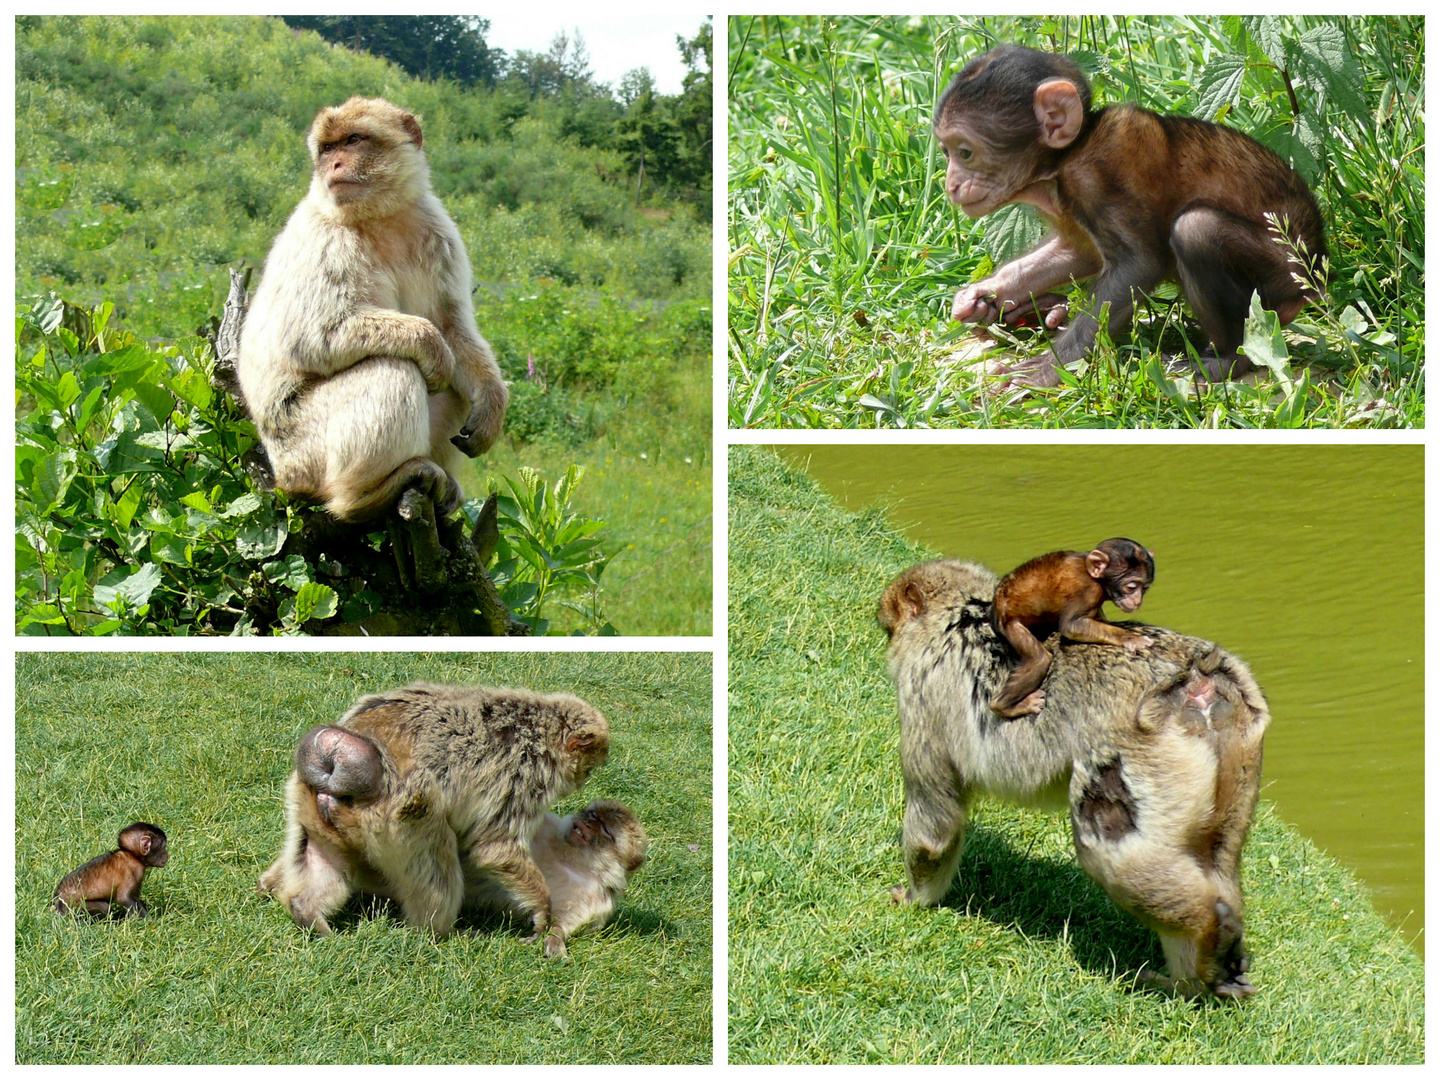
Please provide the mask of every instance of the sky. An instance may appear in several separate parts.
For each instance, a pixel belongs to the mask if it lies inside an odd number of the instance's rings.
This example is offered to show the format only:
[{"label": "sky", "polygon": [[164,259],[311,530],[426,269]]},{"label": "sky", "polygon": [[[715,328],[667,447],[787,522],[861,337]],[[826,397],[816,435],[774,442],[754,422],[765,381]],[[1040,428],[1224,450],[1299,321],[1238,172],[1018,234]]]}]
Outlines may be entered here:
[{"label": "sky", "polygon": [[591,68],[597,81],[616,85],[625,73],[640,66],[648,68],[660,93],[671,95],[680,93],[686,70],[675,42],[676,34],[692,39],[705,20],[706,8],[689,9],[678,5],[669,10],[648,14],[617,14],[601,17],[594,6],[545,4],[537,10],[522,4],[520,9],[501,12],[480,10],[475,13],[490,23],[486,44],[510,53],[520,50],[545,52],[558,32],[580,33],[589,55]]}]

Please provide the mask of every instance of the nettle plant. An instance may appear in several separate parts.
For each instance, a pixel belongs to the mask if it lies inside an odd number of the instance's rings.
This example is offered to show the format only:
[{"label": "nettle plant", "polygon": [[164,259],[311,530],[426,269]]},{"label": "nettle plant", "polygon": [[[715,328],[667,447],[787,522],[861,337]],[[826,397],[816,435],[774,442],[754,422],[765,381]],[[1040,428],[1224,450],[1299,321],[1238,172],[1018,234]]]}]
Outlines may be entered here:
[{"label": "nettle plant", "polygon": [[[253,424],[231,396],[211,383],[209,347],[197,337],[189,354],[181,345],[152,345],[111,326],[113,306],[107,302],[87,311],[48,293],[17,318],[16,556],[17,632],[24,635],[354,633],[359,623],[399,606],[390,625],[413,633],[405,610],[370,579],[306,556],[313,548],[293,542],[305,529],[307,509],[257,485],[246,472],[247,455],[258,443]],[[569,502],[584,471],[574,465],[550,488],[534,470],[523,469],[498,499],[498,537],[490,576],[512,618],[540,634],[552,627],[546,611],[558,606],[579,614],[579,632],[614,633],[601,612],[600,578],[607,561],[598,535],[604,524],[573,512]],[[377,565],[384,562],[385,532],[367,537]],[[465,508],[473,519],[481,503],[473,499]]]}]

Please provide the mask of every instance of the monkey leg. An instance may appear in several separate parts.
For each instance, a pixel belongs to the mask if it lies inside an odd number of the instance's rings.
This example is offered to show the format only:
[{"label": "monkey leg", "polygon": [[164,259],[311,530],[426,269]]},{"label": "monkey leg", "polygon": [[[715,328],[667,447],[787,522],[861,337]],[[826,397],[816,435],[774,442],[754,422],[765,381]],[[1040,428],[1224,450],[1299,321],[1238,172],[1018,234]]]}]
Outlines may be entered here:
[{"label": "monkey leg", "polygon": [[523,940],[533,941],[545,933],[551,922],[551,902],[550,891],[541,871],[526,848],[516,844],[501,842],[482,842],[471,849],[469,860],[471,865],[488,874],[507,897],[512,910],[522,918],[530,917],[534,932]]},{"label": "monkey leg", "polygon": [[1157,932],[1168,964],[1167,976],[1144,972],[1141,978],[1154,987],[1189,997],[1210,993],[1225,997],[1242,997],[1254,991],[1246,976],[1250,964],[1243,943],[1239,884],[1197,853],[1194,837],[1210,822],[1215,786],[1215,761],[1204,741],[1161,735],[1153,746],[1104,763],[1078,762],[1071,788],[1072,827],[1080,864],[1123,909]]},{"label": "monkey leg", "polygon": [[[458,505],[459,487],[445,469],[431,458],[431,428],[429,394],[417,365],[408,360],[389,357],[370,357],[316,385],[310,390],[297,423],[319,423],[324,434],[318,442],[308,439],[304,446],[323,463],[313,489],[334,517],[349,521],[366,520],[390,509],[405,490],[417,487],[447,512]],[[277,485],[284,490],[297,490],[287,481],[288,463],[276,462]]]},{"label": "monkey leg", "polygon": [[400,903],[407,922],[414,926],[429,930],[437,937],[445,937],[451,932],[460,910],[464,894],[464,882],[456,837],[445,822],[432,811],[429,821],[422,821],[414,830],[376,859],[378,870],[391,887],[390,894]]},{"label": "monkey leg", "polygon": [[1000,693],[991,704],[992,711],[1007,719],[1037,713],[1043,708],[1045,697],[1039,689],[1052,663],[1052,656],[1021,621],[1011,620],[1002,629],[1003,636],[1007,639],[1020,657],[1020,662],[1012,671]]},{"label": "monkey leg", "polygon": [[1259,290],[1262,306],[1278,313],[1283,324],[1292,320],[1305,301],[1300,288],[1293,280],[1288,250],[1266,228],[1223,211],[1207,207],[1197,207],[1182,213],[1173,226],[1170,241],[1181,285],[1190,304],[1214,348],[1215,356],[1203,362],[1207,375],[1215,379],[1233,378],[1256,369],[1252,362],[1238,354],[1251,295]]},{"label": "monkey leg", "polygon": [[257,887],[260,893],[273,896],[284,905],[297,925],[323,936],[332,932],[327,920],[344,905],[352,893],[347,867],[343,859],[306,836],[303,828],[296,827],[300,838],[294,842],[288,837],[282,853],[260,878]]},{"label": "monkey leg", "polygon": [[943,899],[955,877],[964,846],[967,800],[949,779],[932,778],[927,782],[912,780],[907,771],[906,802],[902,839],[908,887],[891,889],[892,902],[934,907]]}]

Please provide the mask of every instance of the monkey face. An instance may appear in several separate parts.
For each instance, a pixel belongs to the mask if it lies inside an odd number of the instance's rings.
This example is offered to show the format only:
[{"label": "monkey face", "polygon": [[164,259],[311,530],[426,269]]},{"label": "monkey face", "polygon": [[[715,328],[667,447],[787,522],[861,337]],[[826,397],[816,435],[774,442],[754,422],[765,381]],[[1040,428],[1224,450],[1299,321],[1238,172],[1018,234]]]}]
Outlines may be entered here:
[{"label": "monkey face", "polygon": [[982,134],[960,116],[948,115],[936,126],[935,137],[940,143],[947,162],[945,186],[948,197],[970,218],[981,217],[1008,203],[1030,175],[1032,168],[1028,154],[1022,160],[1012,159],[1008,162],[992,148]]}]

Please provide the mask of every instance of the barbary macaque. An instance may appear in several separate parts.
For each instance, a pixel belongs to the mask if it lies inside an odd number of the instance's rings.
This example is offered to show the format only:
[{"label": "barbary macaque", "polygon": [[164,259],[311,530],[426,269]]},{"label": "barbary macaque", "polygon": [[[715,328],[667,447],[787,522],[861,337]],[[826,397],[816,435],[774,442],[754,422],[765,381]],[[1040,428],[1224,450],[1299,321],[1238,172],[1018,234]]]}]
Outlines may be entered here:
[{"label": "barbary macaque", "polygon": [[237,367],[243,398],[255,421],[279,490],[321,502],[334,518],[356,522],[384,514],[412,487],[429,497],[442,517],[456,509],[464,497],[451,469],[455,446],[473,458],[490,448],[500,433],[509,394],[493,355],[475,324],[470,264],[460,234],[431,189],[419,123],[413,115],[382,99],[355,97],[318,113],[307,138],[314,169],[309,192],[276,239],[244,323]]},{"label": "barbary macaque", "polygon": [[56,911],[74,913],[87,912],[93,915],[117,919],[133,914],[144,919],[148,909],[140,895],[146,869],[164,867],[169,859],[166,834],[157,826],[143,822],[135,822],[120,831],[117,849],[95,857],[64,877],[56,887],[53,906]]},{"label": "barbary macaque", "polygon": [[1055,631],[1071,641],[1114,645],[1135,653],[1152,644],[1147,636],[1111,624],[1103,618],[1102,609],[1107,598],[1125,613],[1136,612],[1155,577],[1153,553],[1131,539],[1114,538],[1103,541],[1089,552],[1057,551],[1032,559],[1002,578],[996,590],[993,603],[993,621],[1021,659],[991,706],[998,715],[1008,718],[1034,714],[1044,707],[1043,681],[1053,659],[1041,641]]},{"label": "barbary macaque", "polygon": [[[637,818],[625,805],[613,801],[597,800],[580,812],[562,817],[548,812],[531,843],[531,852],[551,892],[551,923],[544,941],[545,954],[558,958],[567,954],[566,941],[581,931],[599,929],[610,919],[634,872],[644,863],[647,837]],[[484,886],[467,889],[467,901],[516,913],[513,906]]]},{"label": "barbary macaque", "polygon": [[1164,280],[1178,282],[1214,349],[1202,362],[1209,379],[1233,378],[1255,368],[1237,353],[1252,293],[1258,291],[1262,305],[1288,324],[1317,294],[1326,248],[1320,211],[1307,185],[1279,156],[1239,131],[1197,119],[1161,115],[1127,104],[1092,110],[1090,87],[1079,67],[1066,57],[1013,45],[1001,45],[968,62],[939,98],[933,129],[947,159],[946,192],[968,217],[978,218],[1012,202],[1032,204],[1052,227],[1049,237],[1033,250],[956,293],[951,317],[985,326],[998,320],[1014,325],[1036,317],[1052,330],[1069,314],[1063,291],[1074,281],[1092,280],[1093,310],[1079,313],[1045,356],[1000,369],[1014,384],[1058,386],[1057,369],[1082,359],[1095,341],[1101,307],[1109,303],[1109,333],[1117,338],[1129,330],[1136,291],[1149,292]]},{"label": "barbary macaque", "polygon": [[530,846],[551,805],[582,787],[589,773],[607,760],[610,738],[608,724],[599,710],[572,695],[513,689],[416,684],[393,692],[362,697],[337,723],[312,730],[300,742],[286,792],[286,835],[280,854],[259,880],[259,890],[282,901],[297,923],[322,935],[331,932],[327,920],[358,890],[396,899],[407,922],[442,937],[451,931],[468,891],[482,887],[503,891],[513,912],[530,921],[538,938],[552,925],[552,895]]},{"label": "barbary macaque", "polygon": [[998,580],[980,565],[939,559],[907,569],[885,589],[877,617],[889,636],[888,665],[897,689],[905,796],[903,839],[907,884],[891,891],[895,902],[932,906],[942,901],[959,868],[969,804],[980,793],[1046,809],[1068,805],[1079,864],[1117,904],[1159,935],[1169,971],[1164,975],[1142,970],[1139,978],[1150,987],[1186,996],[1244,997],[1254,992],[1244,945],[1239,863],[1258,796],[1264,730],[1270,718],[1265,698],[1246,665],[1211,642],[1150,627],[1151,646],[1141,654],[1060,641],[1049,678],[1047,705],[1032,722],[998,723],[988,704],[1007,675],[991,607]]}]

